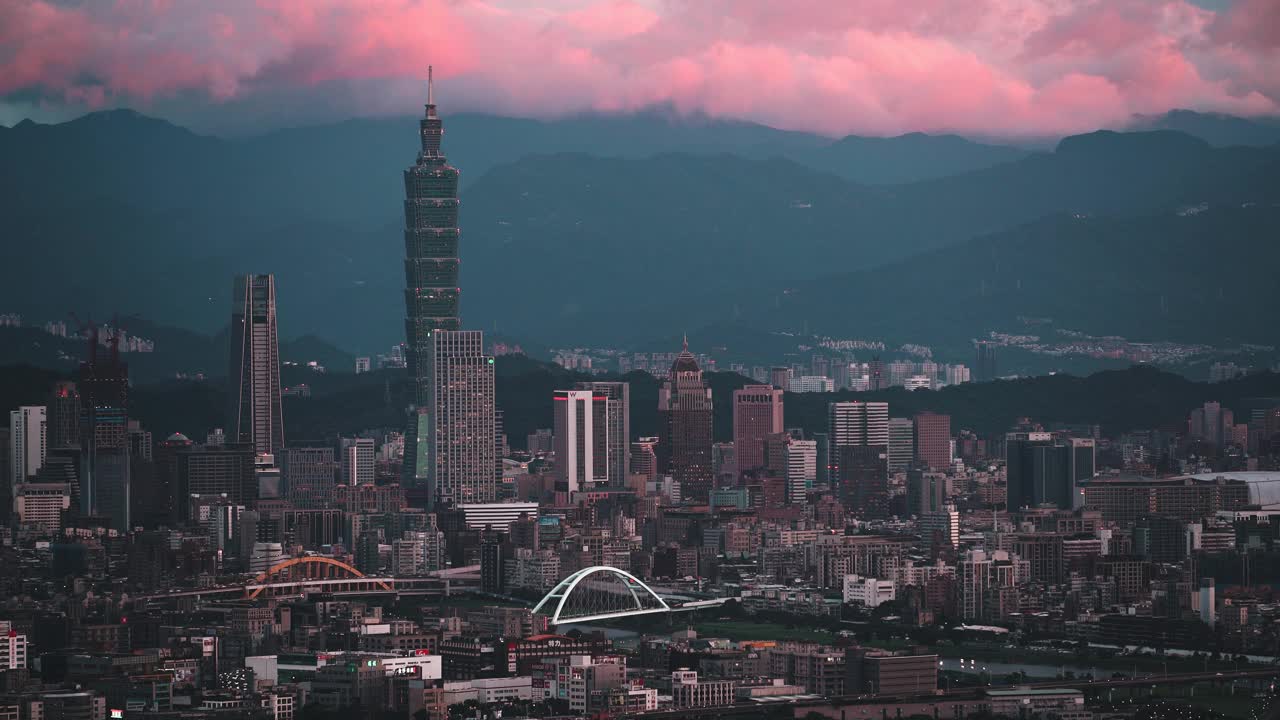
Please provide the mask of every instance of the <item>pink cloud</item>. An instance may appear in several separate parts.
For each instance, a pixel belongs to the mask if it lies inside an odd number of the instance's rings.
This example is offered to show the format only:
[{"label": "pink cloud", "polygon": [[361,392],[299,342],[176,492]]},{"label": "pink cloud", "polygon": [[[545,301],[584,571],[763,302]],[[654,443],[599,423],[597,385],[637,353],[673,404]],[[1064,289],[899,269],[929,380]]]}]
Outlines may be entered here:
[{"label": "pink cloud", "polygon": [[358,90],[362,102],[329,108],[333,115],[414,110],[427,64],[434,64],[452,108],[550,116],[591,110],[627,111],[666,103],[683,112],[702,112],[833,134],[952,130],[991,133],[1040,134],[1081,131],[1176,107],[1255,114],[1280,112],[1280,5],[1273,0],[1242,0],[1218,14],[1178,0],[863,0],[857,3],[822,0],[392,0],[231,0],[215,3],[145,0],[67,4],[49,0],[13,0],[0,4],[0,96],[27,92],[68,106],[137,105],[199,96],[209,103],[268,101],[282,93],[319,92],[337,82]]}]

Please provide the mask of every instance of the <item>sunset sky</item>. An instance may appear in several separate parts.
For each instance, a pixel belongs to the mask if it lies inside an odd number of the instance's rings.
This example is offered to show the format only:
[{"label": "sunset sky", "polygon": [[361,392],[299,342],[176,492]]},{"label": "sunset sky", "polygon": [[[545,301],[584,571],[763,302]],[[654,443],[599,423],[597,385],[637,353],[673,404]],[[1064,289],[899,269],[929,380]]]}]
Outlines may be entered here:
[{"label": "sunset sky", "polygon": [[126,106],[205,130],[251,130],[369,115],[408,114],[420,111],[428,63],[435,66],[440,102],[448,112],[475,111],[545,118],[586,111],[622,112],[658,106],[835,135],[947,130],[986,135],[1052,135],[1121,124],[1132,115],[1184,108],[1247,115],[1280,114],[1280,1],[1268,0],[565,0],[0,0],[0,123],[64,119],[92,109]]}]

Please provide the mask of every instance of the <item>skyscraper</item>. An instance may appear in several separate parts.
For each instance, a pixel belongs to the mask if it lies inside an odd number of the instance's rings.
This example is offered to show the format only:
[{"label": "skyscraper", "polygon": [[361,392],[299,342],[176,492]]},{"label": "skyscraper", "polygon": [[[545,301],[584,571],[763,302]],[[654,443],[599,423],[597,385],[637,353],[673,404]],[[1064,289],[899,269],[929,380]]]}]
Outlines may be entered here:
[{"label": "skyscraper", "polygon": [[118,339],[112,338],[109,357],[101,360],[97,354],[97,340],[95,331],[91,333],[89,360],[80,364],[78,384],[81,396],[80,430],[81,446],[80,480],[81,510],[88,515],[109,517],[114,529],[127,530],[130,526],[131,497],[128,429],[128,365],[119,360]]},{"label": "skyscraper", "polygon": [[889,412],[887,402],[832,402],[828,407],[828,433],[830,437],[829,455],[834,466],[832,474],[838,482],[841,496],[845,499],[846,507],[864,517],[885,517],[888,511],[888,494]]},{"label": "skyscraper", "polygon": [[947,468],[951,462],[950,416],[929,412],[916,414],[914,421],[915,434],[914,439],[916,458],[932,470],[941,470]]},{"label": "skyscraper", "polygon": [[227,430],[230,443],[249,443],[258,454],[275,454],[284,448],[275,288],[273,275],[245,275],[235,277],[230,335],[231,344],[229,377],[232,382]]},{"label": "skyscraper", "polygon": [[[483,353],[483,335],[480,331],[436,330],[431,333],[429,345],[432,351],[427,357],[431,382],[424,407],[419,407],[417,417],[427,419],[418,425],[425,428],[426,481],[429,506],[498,502],[501,480],[500,433],[498,429],[495,396],[494,358]],[[406,437],[406,454],[410,446]]]},{"label": "skyscraper", "polygon": [[458,170],[448,164],[441,150],[444,129],[434,101],[430,67],[425,115],[420,121],[420,149],[415,164],[404,171],[405,199],[405,242],[406,364],[413,387],[413,404],[406,433],[403,475],[407,486],[432,485],[431,426],[440,427],[431,419],[437,386],[432,361],[441,351],[434,342],[437,331],[458,331],[461,326],[459,315],[458,249],[460,233],[458,226]]},{"label": "skyscraper", "polygon": [[812,440],[802,440],[791,438],[787,443],[784,450],[786,466],[786,495],[788,503],[804,503],[808,489],[812,487],[816,478],[817,454],[817,443]]},{"label": "skyscraper", "polygon": [[79,423],[80,398],[76,383],[69,381],[61,381],[56,384],[47,404],[48,444],[49,449],[80,447]]},{"label": "skyscraper", "polygon": [[771,434],[784,432],[783,390],[766,385],[748,385],[733,392],[733,427],[735,456],[739,473],[764,467],[764,439]]},{"label": "skyscraper", "polygon": [[887,451],[885,445],[852,445],[839,448],[837,457],[839,467],[837,477],[845,507],[860,518],[883,518],[888,516],[889,499],[887,469]]},{"label": "skyscraper", "polygon": [[616,488],[625,486],[630,466],[630,426],[629,407],[630,387],[628,383],[615,381],[588,381],[578,383],[576,387],[581,390],[590,390],[599,395],[604,395],[606,399],[608,422],[608,435],[607,444],[609,468],[608,473],[608,483]]},{"label": "skyscraper", "polygon": [[697,502],[707,502],[713,476],[712,447],[712,398],[710,389],[704,384],[703,375],[685,340],[682,352],[677,356],[659,393],[659,428],[663,434],[658,445],[660,468],[680,484],[682,497]]},{"label": "skyscraper", "polygon": [[609,454],[609,442],[610,434],[608,397],[590,390],[560,390],[554,392],[554,438],[556,474],[563,491],[572,492],[595,489],[609,484],[612,463]]},{"label": "skyscraper", "polygon": [[910,467],[915,458],[915,424],[910,418],[890,418],[888,425],[888,469],[892,472],[905,470]]},{"label": "skyscraper", "polygon": [[1043,505],[1053,505],[1061,509],[1072,509],[1077,505],[1079,483],[1093,477],[1095,465],[1094,440],[1085,438],[1058,438],[1047,432],[1016,432],[1006,435],[1007,508],[1013,509]]},{"label": "skyscraper", "polygon": [[341,484],[349,486],[374,484],[375,478],[375,441],[371,438],[342,438],[338,440],[339,452],[339,463]]},{"label": "skyscraper", "polygon": [[977,356],[974,371],[974,379],[980,382],[989,381],[997,379],[996,346],[988,341],[977,341],[976,346]]},{"label": "skyscraper", "polygon": [[868,378],[869,380],[868,391],[876,391],[886,389],[889,385],[889,378],[886,373],[885,362],[878,356],[873,356],[872,360],[868,363]]},{"label": "skyscraper", "polygon": [[843,402],[830,403],[828,407],[828,432],[830,436],[830,445],[834,457],[840,447],[874,445],[887,447],[889,443],[888,403],[882,402],[847,401]]},{"label": "skyscraper", "polygon": [[1224,448],[1232,444],[1233,432],[1235,426],[1233,410],[1222,407],[1217,401],[1210,401],[1191,411],[1188,423],[1188,435],[1192,438],[1210,443],[1220,448]]}]

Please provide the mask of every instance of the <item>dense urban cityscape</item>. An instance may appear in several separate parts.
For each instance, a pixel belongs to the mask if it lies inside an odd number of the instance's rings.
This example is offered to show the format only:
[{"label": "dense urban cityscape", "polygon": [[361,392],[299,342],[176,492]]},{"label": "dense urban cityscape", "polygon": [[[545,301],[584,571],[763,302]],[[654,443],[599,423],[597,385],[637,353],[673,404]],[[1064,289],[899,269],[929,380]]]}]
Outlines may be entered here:
[{"label": "dense urban cityscape", "polygon": [[[5,344],[0,440],[0,720],[219,719],[771,718],[776,720],[1280,718],[1280,366],[1275,347],[1229,333],[1214,341],[1128,339],[1033,315],[992,323],[965,340],[908,327],[890,343],[878,335],[761,330],[769,348],[700,339],[701,325],[668,327],[669,346],[559,340],[526,353],[537,334],[487,333],[466,322],[461,172],[450,163],[433,71],[429,69],[415,155],[403,175],[403,340],[349,357],[288,327],[289,309],[308,302],[269,265],[226,274],[225,334],[196,340],[126,318],[40,317],[0,305]],[[1086,377],[1012,369],[1065,361],[1113,363]],[[543,283],[574,283],[582,273],[628,273],[587,263]],[[1198,205],[1175,214],[1185,220],[1209,211]],[[694,293],[661,301],[695,305]]]}]

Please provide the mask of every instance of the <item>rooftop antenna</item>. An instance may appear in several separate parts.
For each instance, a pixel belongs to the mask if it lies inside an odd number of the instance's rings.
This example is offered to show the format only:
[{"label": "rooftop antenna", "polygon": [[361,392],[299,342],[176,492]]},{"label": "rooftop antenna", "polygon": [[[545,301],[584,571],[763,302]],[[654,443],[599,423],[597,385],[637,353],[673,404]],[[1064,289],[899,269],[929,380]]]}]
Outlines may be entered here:
[{"label": "rooftop antenna", "polygon": [[427,105],[434,105],[433,94],[433,66],[428,66],[428,92]]}]

